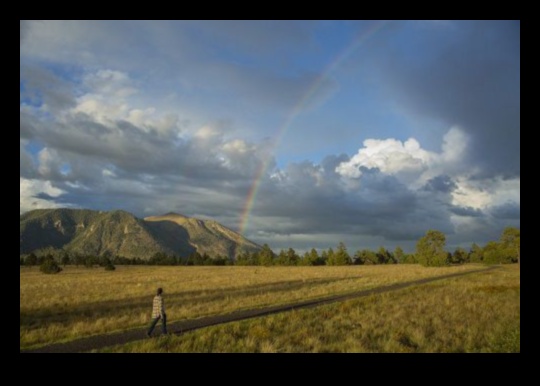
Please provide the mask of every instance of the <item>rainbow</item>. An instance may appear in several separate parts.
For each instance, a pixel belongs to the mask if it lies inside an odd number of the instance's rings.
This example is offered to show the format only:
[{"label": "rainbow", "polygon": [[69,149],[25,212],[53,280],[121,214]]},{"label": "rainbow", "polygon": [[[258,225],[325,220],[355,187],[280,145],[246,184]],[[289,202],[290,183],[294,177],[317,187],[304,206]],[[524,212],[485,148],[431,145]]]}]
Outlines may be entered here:
[{"label": "rainbow", "polygon": [[[321,74],[316,79],[293,107],[280,127],[275,135],[270,147],[272,151],[268,152],[271,154],[280,143],[284,135],[295,119],[303,109],[308,101],[314,96],[323,83],[338,66],[339,66],[369,38],[379,31],[388,24],[388,21],[375,21],[369,28],[362,32],[333,60],[329,63]],[[241,215],[239,229],[240,234],[244,235],[253,206],[261,183],[270,163],[271,155],[264,158],[259,165],[245,201]]]}]

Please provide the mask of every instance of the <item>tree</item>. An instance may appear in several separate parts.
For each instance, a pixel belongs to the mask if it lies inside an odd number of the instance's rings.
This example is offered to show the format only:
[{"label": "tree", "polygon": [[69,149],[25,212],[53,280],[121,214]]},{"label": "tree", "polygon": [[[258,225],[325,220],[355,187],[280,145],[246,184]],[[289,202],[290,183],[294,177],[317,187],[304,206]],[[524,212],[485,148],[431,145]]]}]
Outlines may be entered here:
[{"label": "tree", "polygon": [[377,254],[377,260],[378,264],[389,264],[391,263],[394,264],[398,262],[396,260],[390,251],[381,246],[378,251]]},{"label": "tree", "polygon": [[471,247],[471,249],[469,253],[469,261],[472,263],[481,263],[483,260],[483,249],[475,243],[473,243]]},{"label": "tree", "polygon": [[326,265],[328,259],[328,255],[327,251],[323,249],[321,253],[320,260],[323,263],[320,265]]},{"label": "tree", "polygon": [[466,251],[462,248],[456,248],[454,252],[451,256],[451,263],[454,264],[463,264],[467,261],[468,257],[468,255]]},{"label": "tree", "polygon": [[318,252],[313,247],[309,253],[309,265],[316,266],[325,265],[325,260],[323,257],[319,256]]},{"label": "tree", "polygon": [[397,263],[404,263],[406,256],[403,250],[400,246],[396,246],[395,250],[394,251],[394,258],[395,258]]},{"label": "tree", "polygon": [[26,258],[25,260],[25,264],[29,266],[32,266],[37,265],[37,261],[38,261],[37,257],[34,253],[30,253]]},{"label": "tree", "polygon": [[443,232],[433,230],[428,230],[425,236],[419,239],[416,245],[416,257],[419,263],[425,266],[442,266],[448,264],[447,253],[444,249],[446,242],[446,238]]},{"label": "tree", "polygon": [[418,262],[418,261],[415,254],[413,253],[409,254],[405,254],[402,259],[401,263],[406,264],[417,264]]},{"label": "tree", "polygon": [[278,255],[277,260],[277,264],[280,265],[293,266],[297,265],[300,258],[299,257],[293,248],[288,248],[288,250],[286,251],[282,249]]},{"label": "tree", "polygon": [[483,250],[483,255],[484,257],[483,262],[487,264],[498,264],[507,263],[511,262],[511,258],[507,258],[505,251],[501,243],[495,241],[491,241],[486,244]]},{"label": "tree", "polygon": [[262,248],[260,252],[258,254],[258,264],[264,266],[268,266],[273,265],[274,261],[273,262],[274,257],[274,253],[273,252],[268,245],[268,244],[265,243]]},{"label": "tree", "polygon": [[323,251],[323,256],[325,256],[325,264],[328,265],[333,265],[334,253],[333,249],[330,247],[327,252]]},{"label": "tree", "polygon": [[368,265],[377,264],[377,257],[376,253],[372,251],[367,249],[362,249],[364,250],[360,250],[355,253],[355,257],[354,264],[358,265],[362,265],[364,264]]},{"label": "tree", "polygon": [[61,261],[61,262],[64,267],[69,264],[70,264],[70,258],[66,251],[62,256]]},{"label": "tree", "polygon": [[327,265],[349,265],[351,261],[351,259],[346,248],[345,244],[342,242],[340,242],[335,253],[332,250],[332,252],[329,256],[327,261]]},{"label": "tree", "polygon": [[500,242],[505,254],[514,262],[519,262],[520,258],[520,230],[516,228],[512,227],[508,227],[504,229],[504,230],[500,238]]},{"label": "tree", "polygon": [[99,263],[99,261],[98,257],[93,255],[88,255],[90,256],[86,256],[84,260],[84,264],[86,268],[92,268]]},{"label": "tree", "polygon": [[289,248],[286,254],[287,258],[286,265],[294,266],[298,265],[299,257],[295,250],[293,248]]},{"label": "tree", "polygon": [[252,265],[256,265],[256,261],[254,261],[253,256],[253,255],[248,252],[243,252],[237,257],[236,261],[236,265],[241,265],[245,266]]},{"label": "tree", "polygon": [[112,262],[111,259],[107,258],[107,260],[105,260],[105,271],[114,271],[116,268]]},{"label": "tree", "polygon": [[62,271],[62,269],[56,262],[53,258],[48,258],[47,259],[48,255],[43,261],[41,265],[40,266],[40,271],[46,274],[54,274],[58,273]]},{"label": "tree", "polygon": [[85,256],[84,256],[80,254],[76,254],[74,257],[74,260],[77,267],[80,265],[84,265],[85,263]]}]

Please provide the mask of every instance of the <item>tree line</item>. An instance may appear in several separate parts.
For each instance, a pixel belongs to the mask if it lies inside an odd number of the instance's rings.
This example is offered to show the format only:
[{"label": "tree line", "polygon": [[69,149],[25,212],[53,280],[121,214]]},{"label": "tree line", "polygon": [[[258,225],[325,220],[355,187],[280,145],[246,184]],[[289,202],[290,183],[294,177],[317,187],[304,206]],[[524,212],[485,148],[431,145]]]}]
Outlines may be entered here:
[{"label": "tree line", "polygon": [[377,251],[362,248],[351,255],[343,242],[339,243],[335,250],[331,247],[320,252],[313,248],[300,256],[293,248],[283,249],[276,254],[266,243],[258,252],[243,252],[234,260],[230,259],[225,256],[212,256],[195,252],[186,257],[181,257],[158,252],[146,260],[139,258],[131,258],[107,255],[102,256],[61,253],[55,255],[50,253],[39,256],[33,253],[20,258],[20,264],[30,266],[37,265],[42,266],[47,265],[47,269],[58,272],[59,265],[69,265],[84,266],[89,268],[101,266],[108,270],[114,270],[114,265],[183,265],[187,266],[200,265],[208,265],[221,266],[229,265],[248,266],[320,266],[325,265],[332,266],[387,264],[420,264],[426,266],[439,266],[472,263],[498,264],[519,262],[520,254],[520,229],[509,227],[504,230],[499,240],[488,242],[483,248],[474,243],[468,251],[460,247],[451,252],[445,251],[446,237],[441,231],[430,230],[417,242],[415,253],[406,254],[400,246],[391,251],[381,246]]}]

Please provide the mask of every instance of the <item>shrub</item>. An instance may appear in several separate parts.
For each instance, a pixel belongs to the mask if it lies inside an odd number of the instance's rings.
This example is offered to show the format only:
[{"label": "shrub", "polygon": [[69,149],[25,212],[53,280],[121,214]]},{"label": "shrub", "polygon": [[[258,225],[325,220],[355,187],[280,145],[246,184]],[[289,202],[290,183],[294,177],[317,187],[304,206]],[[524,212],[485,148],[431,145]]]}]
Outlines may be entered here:
[{"label": "shrub", "polygon": [[41,265],[40,267],[40,271],[46,274],[54,274],[58,273],[62,271],[62,268],[53,260],[49,259],[45,259]]},{"label": "shrub", "polygon": [[104,269],[107,271],[114,271],[116,269],[114,265],[113,266],[112,262],[108,262],[110,263],[106,264]]}]

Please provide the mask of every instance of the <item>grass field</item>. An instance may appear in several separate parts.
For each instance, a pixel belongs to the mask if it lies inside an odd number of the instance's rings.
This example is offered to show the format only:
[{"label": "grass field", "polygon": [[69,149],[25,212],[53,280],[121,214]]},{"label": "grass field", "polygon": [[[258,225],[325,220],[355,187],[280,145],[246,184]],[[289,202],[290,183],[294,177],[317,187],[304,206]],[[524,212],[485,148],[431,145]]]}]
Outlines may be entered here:
[{"label": "grass field", "polygon": [[[138,352],[362,352],[519,351],[520,295],[519,270],[517,266],[505,266],[499,269],[397,291],[315,308],[291,312],[194,331],[183,335],[152,339],[106,350]],[[93,335],[143,326],[149,322],[152,297],[157,286],[164,287],[168,318],[172,321],[322,297],[455,272],[477,269],[478,265],[442,268],[425,268],[414,265],[393,265],[389,266],[317,267],[120,267],[115,272],[69,267],[59,275],[44,275],[34,268],[22,267],[20,271],[20,349]]]}]

